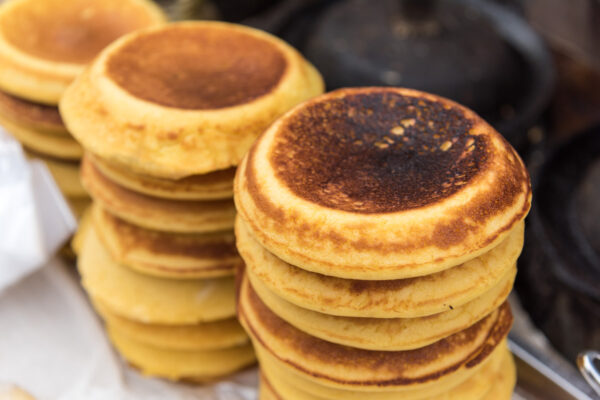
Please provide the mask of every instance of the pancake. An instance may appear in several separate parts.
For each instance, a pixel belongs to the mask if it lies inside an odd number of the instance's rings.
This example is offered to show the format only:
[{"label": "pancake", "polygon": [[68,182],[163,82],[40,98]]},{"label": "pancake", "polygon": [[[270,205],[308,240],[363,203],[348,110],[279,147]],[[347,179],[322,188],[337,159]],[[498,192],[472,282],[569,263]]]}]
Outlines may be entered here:
[{"label": "pancake", "polygon": [[40,104],[16,97],[0,91],[0,115],[4,118],[11,121],[16,125],[36,131],[41,132],[55,134],[65,136],[69,135],[62,121],[57,107]]},{"label": "pancake", "polygon": [[101,173],[112,181],[130,190],[151,196],[168,199],[183,200],[206,200],[232,198],[233,194],[233,180],[235,172],[234,168],[227,169],[213,172],[202,175],[195,175],[175,180],[157,178],[146,175],[135,174],[130,172],[126,168],[111,164],[99,158],[88,155]]},{"label": "pancake", "polygon": [[89,197],[82,184],[79,175],[79,163],[73,162],[65,162],[45,157],[40,159],[42,159],[46,165],[62,193],[67,197],[72,198],[89,198]]},{"label": "pancake", "polygon": [[361,392],[378,392],[428,390],[443,390],[461,382],[478,371],[482,363],[506,337],[512,323],[511,307],[506,303],[487,317],[466,329],[425,347],[406,351],[373,351],[353,348],[325,341],[306,334],[278,317],[264,304],[249,285],[242,282],[238,303],[238,317],[256,346],[260,345],[271,355],[277,358],[291,371],[318,384],[329,387]]},{"label": "pancake", "polygon": [[[489,358],[488,362],[483,365],[479,372],[452,388],[446,388],[442,394],[432,396],[428,393],[420,393],[416,392],[411,394],[394,392],[382,393],[368,393],[368,400],[420,399],[437,400],[461,400],[510,399],[510,397],[486,397],[493,392],[504,392],[509,385],[503,377],[515,372],[511,354],[507,350],[505,345],[500,345]],[[291,374],[273,357],[259,347],[257,349],[262,372],[260,391],[265,391],[276,399],[311,400],[319,399],[328,400],[335,400],[339,399],[350,400],[356,399],[361,400],[365,398],[366,392],[352,392],[319,386],[308,380],[303,380],[300,376]]]},{"label": "pancake", "polygon": [[25,152],[28,159],[40,159],[45,163],[58,186],[61,191],[66,197],[79,198],[90,198],[83,187],[79,175],[79,162],[61,160],[36,153],[25,149]]},{"label": "pancake", "polygon": [[234,233],[230,231],[204,234],[176,234],[150,230],[138,227],[112,215],[96,204],[93,208],[94,223],[100,239],[106,249],[117,263],[134,269],[145,274],[168,278],[184,279],[197,278],[204,278],[233,275],[234,268],[242,262],[236,250]]},{"label": "pancake", "polygon": [[198,21],[177,23],[136,32],[118,40],[108,47],[65,93],[60,105],[61,114],[69,130],[86,149],[110,163],[124,166],[135,173],[170,179],[174,179],[226,169],[237,165],[259,134],[279,116],[295,105],[322,92],[324,87],[320,74],[297,51],[276,37],[249,27],[219,22]]},{"label": "pancake", "polygon": [[81,168],[81,177],[83,185],[95,201],[99,203],[103,208],[126,221],[144,228],[168,232],[195,233],[211,232],[232,229],[236,210],[231,199],[206,201],[177,201],[157,198],[134,192],[112,182],[100,173],[87,157],[83,158]]},{"label": "pancake", "polygon": [[90,198],[83,187],[79,175],[79,162],[67,161],[56,159],[25,150],[26,156],[30,159],[40,159],[45,163],[58,186],[61,191],[66,197],[75,198]]},{"label": "pancake", "polygon": [[274,390],[267,379],[265,378],[263,373],[261,372],[259,377],[260,381],[259,388],[260,386],[259,396],[258,400],[281,400],[281,398]]},{"label": "pancake", "polygon": [[505,358],[504,358],[500,367],[496,372],[493,386],[491,387],[482,400],[509,400],[513,398],[513,394],[517,381],[517,371],[513,356],[508,351]]},{"label": "pancake", "polygon": [[135,341],[146,345],[163,349],[197,351],[222,349],[242,345],[248,342],[248,337],[236,319],[232,318],[210,322],[188,325],[173,325],[145,324],[122,317],[104,305],[98,300],[94,300],[94,307],[110,327]]},{"label": "pancake", "polygon": [[312,399],[335,400],[339,399],[350,400],[355,399],[360,400],[366,397],[370,400],[394,400],[400,398],[404,400],[481,400],[494,384],[494,380],[498,372],[499,368],[503,367],[506,359],[510,360],[510,355],[505,344],[501,344],[488,358],[478,371],[467,379],[452,387],[436,388],[434,390],[393,392],[356,392],[325,387],[314,383],[288,371],[285,365],[258,346],[257,351],[261,367],[266,378],[276,392],[281,394],[284,399]]},{"label": "pancake", "polygon": [[0,90],[35,102],[56,105],[67,86],[102,49],[117,38],[132,31],[164,22],[165,17],[158,7],[148,0],[105,0],[92,2],[85,0],[14,0],[3,3],[0,9]]},{"label": "pancake", "polygon": [[81,214],[78,218],[78,226],[77,230],[73,236],[70,243],[70,247],[75,256],[79,255],[83,246],[84,240],[86,233],[93,229],[93,224],[91,214],[91,207],[87,207]]},{"label": "pancake", "polygon": [[83,152],[81,145],[74,140],[71,136],[50,134],[45,132],[34,130],[30,128],[18,125],[6,118],[0,115],[0,125],[27,148],[41,154],[61,159],[70,160],[77,160],[82,157]]},{"label": "pancake", "polygon": [[399,88],[355,88],[334,91],[299,105],[269,127],[252,148],[238,169],[234,186],[236,208],[259,243],[280,258],[303,269],[348,279],[381,280],[406,278],[431,274],[478,257],[497,246],[526,215],[532,202],[528,171],[515,151],[502,136],[473,112],[447,99],[417,91]]},{"label": "pancake", "polygon": [[428,276],[386,281],[372,281],[350,280],[327,276],[303,270],[286,263],[269,252],[258,244],[245,228],[246,224],[237,217],[236,236],[238,249],[247,266],[248,274],[253,281],[258,279],[278,296],[300,307],[332,315],[355,317],[396,318],[412,318],[435,314],[460,306],[478,297],[492,288],[513,268],[522,248],[524,227],[522,222],[516,225],[506,240],[490,251],[461,265]]},{"label": "pancake", "polygon": [[284,320],[304,332],[327,341],[357,348],[387,351],[409,350],[426,346],[471,326],[491,313],[505,301],[511,291],[516,273],[515,267],[493,288],[479,297],[459,307],[431,316],[416,318],[395,318],[391,319],[371,318],[341,317],[324,314],[299,307],[277,296],[258,280],[251,281],[254,290],[268,308]]},{"label": "pancake", "polygon": [[67,203],[69,204],[70,208],[77,220],[80,220],[91,205],[93,203],[89,197],[67,197]]},{"label": "pancake", "polygon": [[251,344],[247,344],[224,349],[197,351],[179,351],[162,349],[137,342],[116,329],[109,327],[108,332],[110,339],[121,355],[132,365],[137,368],[145,375],[161,377],[173,380],[182,380],[196,382],[209,382],[230,374],[254,363],[256,359]]},{"label": "pancake", "polygon": [[0,384],[0,400],[35,400],[35,398],[25,391],[17,386],[15,385],[4,382]]},{"label": "pancake", "polygon": [[181,280],[162,279],[141,274],[114,262],[102,245],[94,228],[83,234],[83,243],[79,254],[78,265],[82,280],[82,284],[90,296],[97,299],[123,317],[140,322],[171,325],[192,324],[229,318],[235,315],[234,294],[234,283],[231,277],[209,279]]}]

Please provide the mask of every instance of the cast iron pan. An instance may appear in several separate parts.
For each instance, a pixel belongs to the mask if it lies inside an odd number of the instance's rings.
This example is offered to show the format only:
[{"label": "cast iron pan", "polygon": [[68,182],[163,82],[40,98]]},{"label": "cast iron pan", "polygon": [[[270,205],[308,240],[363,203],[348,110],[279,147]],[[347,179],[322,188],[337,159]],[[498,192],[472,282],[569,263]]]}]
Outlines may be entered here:
[{"label": "cast iron pan", "polygon": [[[489,18],[490,23],[512,50],[520,66],[517,78],[519,82],[518,90],[511,90],[510,98],[501,100],[510,105],[511,112],[507,115],[499,112],[485,112],[474,107],[489,122],[493,125],[518,148],[522,149],[527,144],[526,131],[537,123],[548,102],[554,88],[554,71],[553,62],[542,40],[520,16],[502,6],[487,1],[477,0],[457,0]],[[318,66],[320,62],[311,51],[310,43],[323,29],[322,23],[327,21],[328,11],[342,0],[284,0],[277,6],[264,13],[243,22],[278,35],[299,49],[310,60]],[[371,74],[373,79],[369,81],[365,80],[365,71],[359,71],[362,66],[343,62],[344,58],[340,56],[339,67],[331,66],[324,76],[329,90],[343,86],[388,85],[383,81],[379,81],[377,77],[381,75],[376,70]],[[318,40],[322,42],[327,40],[319,37]],[[378,2],[373,2],[373,7],[377,6]]]},{"label": "cast iron pan", "polygon": [[572,360],[583,350],[600,348],[600,126],[596,126],[575,136],[567,142],[551,151],[532,177],[534,189],[533,207],[528,220],[524,252],[519,262],[520,270],[516,285],[520,298],[536,324],[544,331],[556,348]]}]

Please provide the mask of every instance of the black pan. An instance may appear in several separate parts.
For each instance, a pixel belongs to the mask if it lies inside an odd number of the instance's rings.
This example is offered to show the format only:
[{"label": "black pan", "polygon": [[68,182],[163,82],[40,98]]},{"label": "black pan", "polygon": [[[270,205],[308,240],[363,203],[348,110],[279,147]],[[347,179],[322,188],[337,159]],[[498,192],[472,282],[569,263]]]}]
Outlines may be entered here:
[{"label": "black pan", "polygon": [[[485,15],[493,26],[514,52],[521,66],[519,75],[516,79],[521,83],[518,90],[511,93],[511,97],[508,101],[513,112],[508,115],[504,113],[490,113],[481,115],[498,129],[517,149],[523,149],[527,144],[527,131],[538,122],[542,113],[548,104],[554,88],[555,73],[552,59],[544,43],[525,20],[509,9],[489,1],[477,0],[457,0],[472,7]],[[327,13],[328,9],[343,0],[284,0],[278,6],[243,23],[274,33],[294,45],[312,62],[308,44],[315,33],[321,20]],[[338,71],[335,76],[331,72],[325,79],[329,89],[334,89],[340,86],[364,86],[364,81],[353,80],[354,73],[343,73],[360,67],[351,65],[340,65],[339,69],[332,68],[333,71]],[[347,81],[343,81],[344,76],[350,77]],[[370,84],[378,84],[375,80]],[[335,81],[335,85],[328,84]]]}]

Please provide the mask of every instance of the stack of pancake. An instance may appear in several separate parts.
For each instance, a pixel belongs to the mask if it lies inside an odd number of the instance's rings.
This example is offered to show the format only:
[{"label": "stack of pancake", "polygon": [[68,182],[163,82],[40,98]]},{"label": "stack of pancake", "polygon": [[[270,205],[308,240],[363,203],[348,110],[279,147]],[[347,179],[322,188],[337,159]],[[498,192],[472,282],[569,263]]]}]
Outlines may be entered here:
[{"label": "stack of pancake", "polygon": [[298,103],[323,92],[323,84],[318,72],[287,44],[263,32],[235,25],[213,22],[189,22],[161,26],[127,35],[110,45],[67,90],[60,103],[60,111],[68,128],[85,149],[80,178],[95,203],[78,236],[79,257],[78,264],[83,284],[97,310],[104,318],[111,340],[127,361],[147,374],[176,380],[209,381],[254,363],[255,355],[247,336],[235,318],[234,269],[242,262],[235,248],[233,188],[234,168],[259,134],[276,118]]},{"label": "stack of pancake", "polygon": [[507,300],[516,272],[516,262],[523,244],[524,220],[531,202],[529,175],[515,150],[491,127],[471,111],[449,100],[414,90],[391,88],[360,88],[335,91],[301,104],[274,123],[257,141],[238,168],[234,188],[238,216],[235,227],[237,246],[245,264],[239,275],[238,317],[253,341],[261,367],[261,399],[509,399],[515,383],[515,368],[505,340],[513,320]]},{"label": "stack of pancake", "polygon": [[164,14],[152,2],[144,0],[105,0],[91,2],[87,0],[14,0],[5,2],[0,8],[0,124],[24,145],[29,157],[40,158],[47,164],[59,187],[68,200],[75,214],[79,216],[89,203],[89,199],[79,180],[78,171],[79,161],[83,152],[81,147],[71,136],[60,117],[57,105],[63,92],[81,70],[103,48],[119,36],[132,31],[164,22]]}]

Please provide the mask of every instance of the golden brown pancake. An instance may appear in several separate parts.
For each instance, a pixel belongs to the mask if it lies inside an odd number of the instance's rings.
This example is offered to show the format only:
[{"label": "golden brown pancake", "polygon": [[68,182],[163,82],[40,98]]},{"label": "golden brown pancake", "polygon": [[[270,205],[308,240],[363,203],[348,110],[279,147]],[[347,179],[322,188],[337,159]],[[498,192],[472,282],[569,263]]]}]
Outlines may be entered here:
[{"label": "golden brown pancake", "polygon": [[97,300],[93,300],[94,307],[109,326],[139,343],[164,349],[196,351],[222,349],[246,344],[249,340],[246,334],[235,318],[221,320],[190,325],[171,325],[149,324],[139,322],[122,317]]},{"label": "golden brown pancake", "polygon": [[41,131],[38,131],[28,127],[19,125],[0,115],[0,125],[27,148],[41,154],[60,159],[69,160],[76,160],[80,159],[83,153],[81,145],[74,140],[70,135],[58,135]]},{"label": "golden brown pancake", "polygon": [[151,176],[132,173],[125,167],[111,164],[97,157],[88,154],[100,172],[115,183],[133,191],[156,197],[179,200],[206,200],[232,198],[233,194],[233,180],[235,173],[235,168],[231,168],[200,175],[194,175],[176,180],[156,178]]},{"label": "golden brown pancake", "polygon": [[158,278],[142,274],[117,264],[109,255],[101,243],[93,226],[83,234],[81,247],[78,260],[78,267],[82,280],[82,284],[90,296],[97,299],[123,317],[145,323],[172,325],[194,324],[230,318],[235,315],[234,294],[234,283],[231,277],[207,279],[177,280]]},{"label": "golden brown pancake", "polygon": [[298,52],[276,37],[252,28],[225,23],[204,21],[178,23],[136,32],[120,39],[107,48],[67,91],[60,104],[61,113],[68,128],[87,150],[111,163],[126,166],[134,173],[173,179],[225,169],[237,165],[254,140],[271,123],[291,107],[323,92],[323,83],[319,74]]},{"label": "golden brown pancake", "polygon": [[142,0],[104,0],[91,2],[87,0],[15,0],[4,2],[0,8],[0,90],[36,102],[48,104],[56,104],[68,85],[103,48],[120,36],[140,28],[156,25],[164,22],[165,18],[159,8],[150,1]]},{"label": "golden brown pancake", "polygon": [[531,193],[528,173],[519,156],[500,134],[473,112],[447,99],[413,90],[397,88],[356,88],[334,91],[299,105],[267,129],[238,168],[234,189],[237,209],[258,242],[280,258],[303,269],[348,279],[384,280],[427,275],[473,259],[497,246],[526,215],[530,207]]},{"label": "golden brown pancake", "polygon": [[298,306],[327,314],[355,317],[398,318],[412,318],[435,314],[460,306],[478,297],[492,288],[513,268],[522,248],[524,226],[522,222],[515,226],[512,233],[499,245],[490,251],[463,264],[426,276],[396,280],[380,281],[351,280],[327,276],[297,268],[276,257],[257,243],[245,228],[246,224],[237,217],[236,229],[237,247],[247,266],[248,274],[253,282],[258,279],[277,295]]},{"label": "golden brown pancake", "polygon": [[178,201],[158,198],[145,195],[131,191],[109,180],[92,164],[88,158],[84,157],[81,167],[81,177],[83,185],[95,201],[111,213],[135,225],[146,228],[168,232],[195,233],[212,232],[231,229],[234,223],[235,211],[233,203],[230,199],[206,201]]},{"label": "golden brown pancake", "polygon": [[89,197],[68,197],[66,202],[70,205],[71,210],[76,218],[78,220],[82,219],[84,215],[91,205],[92,201]]},{"label": "golden brown pancake", "polygon": [[58,110],[58,107],[45,105],[22,99],[0,91],[0,115],[4,118],[12,122],[17,125],[37,131],[52,133],[59,135],[69,135],[63,123]]},{"label": "golden brown pancake", "polygon": [[96,204],[93,208],[94,223],[101,241],[114,260],[120,264],[134,269],[142,273],[161,277],[178,279],[205,278],[232,275],[235,267],[241,264],[241,260],[236,250],[234,233],[230,231],[202,234],[177,234],[150,230],[133,225],[111,214]]},{"label": "golden brown pancake", "polygon": [[127,361],[146,375],[162,377],[173,380],[180,380],[196,382],[208,382],[230,374],[254,363],[255,357],[253,349],[250,344],[214,350],[180,351],[163,349],[147,345],[136,341],[119,331],[109,326],[108,332],[110,339],[119,352]]},{"label": "golden brown pancake", "polygon": [[290,370],[316,383],[330,387],[350,390],[379,392],[409,390],[423,390],[435,387],[441,389],[462,381],[477,372],[481,364],[506,337],[512,323],[512,316],[507,302],[495,312],[468,328],[425,347],[406,351],[373,351],[354,348],[324,341],[304,333],[278,317],[262,302],[251,286],[242,282],[238,303],[238,317],[255,344],[264,347],[267,352],[278,359]]},{"label": "golden brown pancake", "polygon": [[257,294],[270,310],[295,327],[311,335],[327,341],[357,348],[387,351],[409,350],[426,346],[469,327],[491,313],[505,301],[511,291],[516,273],[515,267],[494,287],[475,299],[461,306],[430,316],[414,318],[378,318],[344,317],[329,315],[299,307],[279,297],[257,279],[250,282]]},{"label": "golden brown pancake", "polygon": [[[453,387],[448,387],[439,395],[432,395],[426,391],[402,392],[355,392],[330,388],[318,385],[286,370],[285,366],[258,346],[257,351],[262,371],[260,391],[264,391],[278,399],[309,400],[321,399],[326,400],[361,400],[367,398],[371,400],[394,400],[400,398],[404,400],[486,400],[489,392],[505,392],[510,379],[503,379],[505,374],[510,378],[512,358],[505,345],[501,343],[477,373]],[[510,396],[506,397],[489,397],[508,400]],[[514,373],[514,365],[511,372]]]}]

